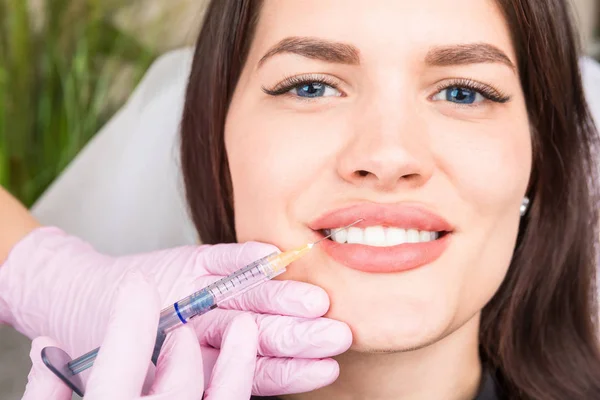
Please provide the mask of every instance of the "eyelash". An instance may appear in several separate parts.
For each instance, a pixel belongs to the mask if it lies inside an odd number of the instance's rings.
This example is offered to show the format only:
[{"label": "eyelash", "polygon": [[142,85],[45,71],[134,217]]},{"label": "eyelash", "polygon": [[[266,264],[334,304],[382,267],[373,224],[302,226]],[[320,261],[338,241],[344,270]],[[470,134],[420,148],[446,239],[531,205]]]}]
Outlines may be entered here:
[{"label": "eyelash", "polygon": [[457,87],[471,90],[481,94],[485,98],[491,101],[499,103],[505,103],[510,100],[510,96],[491,86],[470,79],[458,78],[438,84],[435,95],[444,90]]},{"label": "eyelash", "polygon": [[[479,93],[485,98],[491,101],[499,103],[505,103],[510,100],[510,96],[491,86],[469,79],[460,78],[447,81],[440,84],[436,87],[436,95],[443,90],[455,87],[468,89]],[[266,94],[273,96],[279,96],[287,93],[294,88],[304,85],[314,83],[318,83],[330,86],[338,91],[338,82],[324,75],[303,75],[301,76],[294,76],[288,77],[271,89],[269,89],[263,86],[262,89]]]},{"label": "eyelash", "polygon": [[326,76],[322,75],[303,75],[301,76],[296,76],[288,77],[271,89],[265,88],[267,87],[262,87],[263,92],[269,95],[273,96],[277,96],[282,95],[287,93],[291,90],[297,87],[308,84],[315,83],[323,84],[339,90],[337,87],[340,83]]}]

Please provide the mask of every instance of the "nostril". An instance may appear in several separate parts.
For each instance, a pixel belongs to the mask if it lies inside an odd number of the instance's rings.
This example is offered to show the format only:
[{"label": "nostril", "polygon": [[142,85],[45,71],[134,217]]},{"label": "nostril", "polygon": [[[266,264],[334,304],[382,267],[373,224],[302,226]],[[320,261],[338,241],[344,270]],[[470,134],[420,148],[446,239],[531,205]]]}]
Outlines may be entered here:
[{"label": "nostril", "polygon": [[360,170],[356,172],[360,177],[366,177],[369,173],[368,171],[364,170]]}]

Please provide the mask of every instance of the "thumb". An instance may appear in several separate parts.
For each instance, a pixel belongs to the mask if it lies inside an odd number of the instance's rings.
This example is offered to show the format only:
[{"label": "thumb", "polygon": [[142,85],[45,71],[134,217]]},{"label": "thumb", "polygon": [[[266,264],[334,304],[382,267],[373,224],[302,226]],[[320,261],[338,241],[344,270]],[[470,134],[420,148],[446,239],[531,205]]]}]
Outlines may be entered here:
[{"label": "thumb", "polygon": [[72,391],[57,377],[49,370],[43,362],[41,356],[42,348],[50,346],[59,347],[58,343],[47,337],[39,337],[33,340],[30,353],[30,358],[32,362],[32,367],[29,374],[25,392],[22,400],[40,400],[44,399],[57,400],[71,400],[72,396]]}]

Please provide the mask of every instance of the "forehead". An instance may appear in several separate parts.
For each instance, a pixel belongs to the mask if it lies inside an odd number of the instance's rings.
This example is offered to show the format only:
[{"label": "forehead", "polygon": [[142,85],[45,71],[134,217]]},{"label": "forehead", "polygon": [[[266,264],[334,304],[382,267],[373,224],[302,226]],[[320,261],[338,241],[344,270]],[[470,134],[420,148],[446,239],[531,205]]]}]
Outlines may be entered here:
[{"label": "forehead", "polygon": [[360,50],[361,58],[366,60],[402,58],[426,51],[431,46],[484,42],[494,45],[506,53],[514,63],[515,57],[506,23],[495,0],[303,0],[265,0],[260,16],[251,52],[251,58],[260,57],[273,45],[283,39],[296,36],[314,37],[352,44]]}]

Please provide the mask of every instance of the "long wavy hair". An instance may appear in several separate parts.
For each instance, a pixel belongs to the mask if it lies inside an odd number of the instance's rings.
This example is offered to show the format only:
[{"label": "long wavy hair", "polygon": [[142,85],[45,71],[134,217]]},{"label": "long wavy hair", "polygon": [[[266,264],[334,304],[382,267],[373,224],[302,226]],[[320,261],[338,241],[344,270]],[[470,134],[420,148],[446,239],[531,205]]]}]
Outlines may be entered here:
[{"label": "long wavy hair", "polygon": [[[600,399],[600,359],[597,336],[596,279],[597,206],[598,182],[595,164],[597,133],[585,101],[578,64],[580,48],[567,0],[496,0],[509,26],[518,60],[518,67],[531,125],[533,148],[533,165],[528,192],[531,202],[530,208],[520,227],[517,243],[508,273],[497,293],[482,311],[480,338],[482,359],[504,384],[510,398],[549,400]],[[181,146],[182,166],[190,212],[201,239],[206,244],[236,242],[231,181],[224,141],[224,125],[229,105],[252,41],[261,6],[259,0],[216,0],[209,5],[198,40],[187,90],[181,128]]]}]

